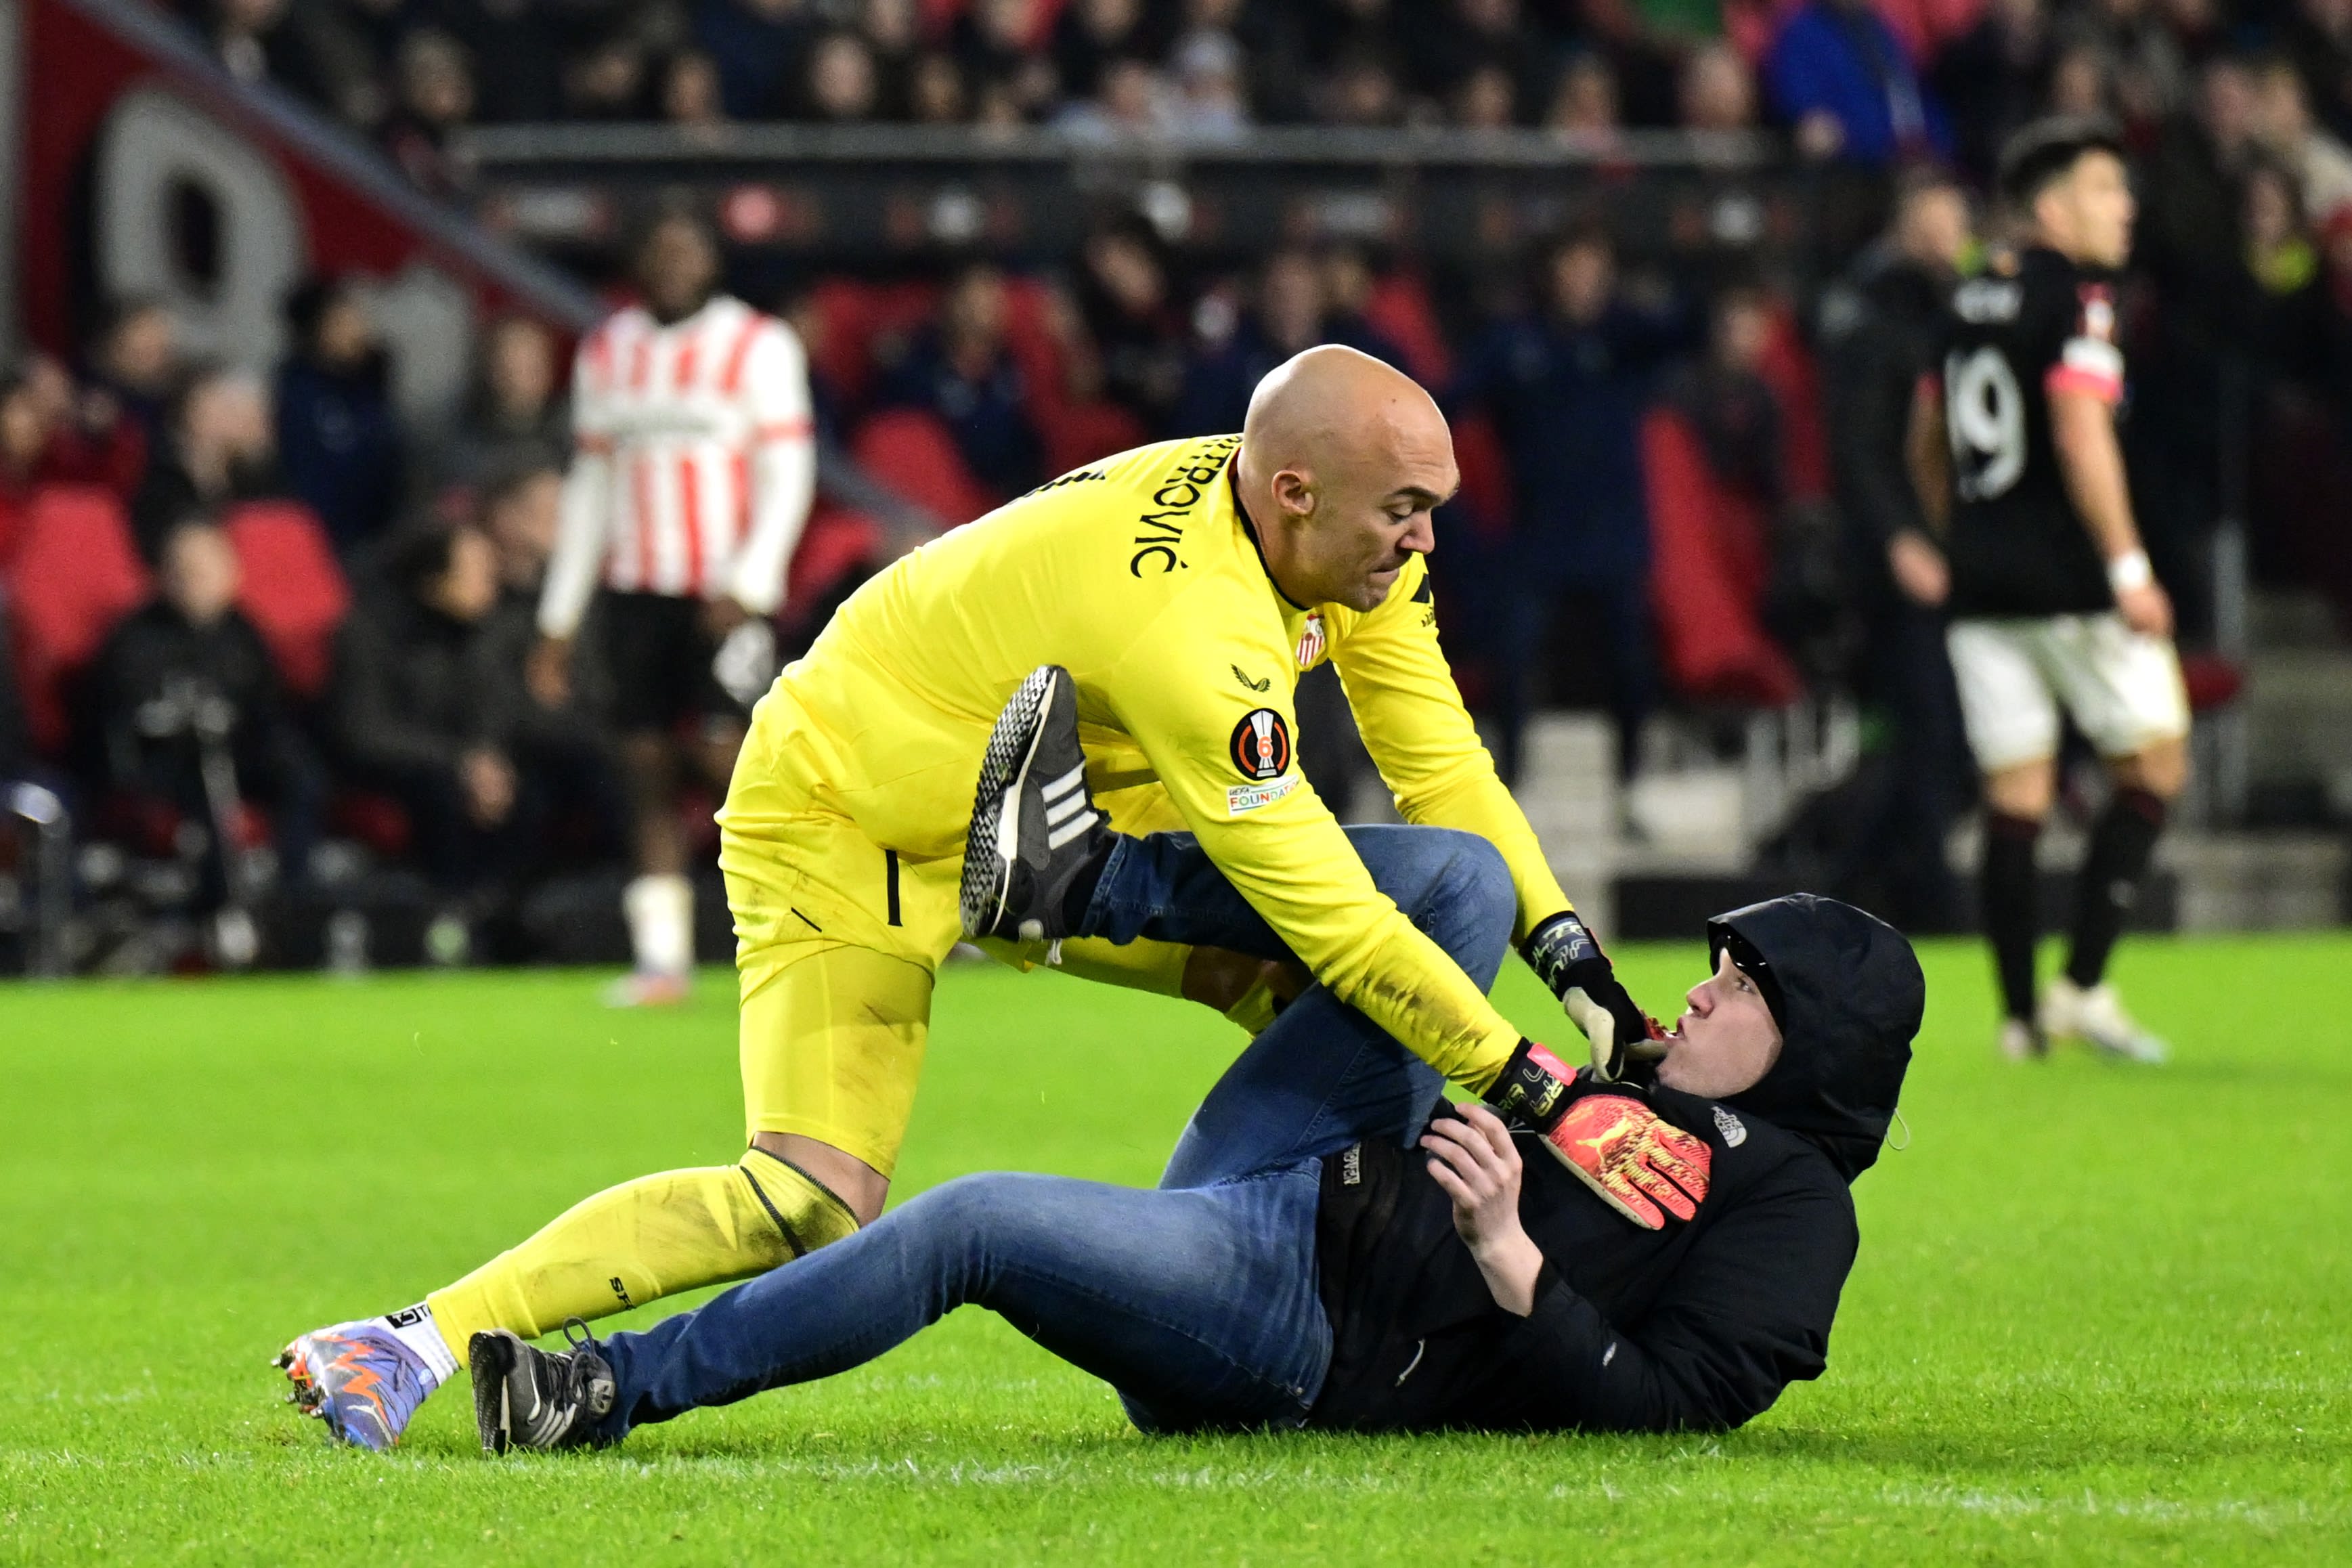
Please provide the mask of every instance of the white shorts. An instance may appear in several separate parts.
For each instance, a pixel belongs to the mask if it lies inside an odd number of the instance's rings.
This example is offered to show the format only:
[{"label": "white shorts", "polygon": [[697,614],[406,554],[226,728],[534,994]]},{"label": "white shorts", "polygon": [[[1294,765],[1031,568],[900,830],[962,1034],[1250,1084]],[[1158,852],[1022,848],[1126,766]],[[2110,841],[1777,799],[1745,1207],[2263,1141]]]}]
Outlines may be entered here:
[{"label": "white shorts", "polygon": [[2133,632],[2116,612],[2011,619],[1963,619],[1951,624],[1947,636],[1969,742],[1979,769],[1987,773],[2055,756],[2059,742],[2061,704],[2103,758],[2131,756],[2156,742],[2185,737],[2190,728],[2188,702],[2176,653],[2170,640]]}]

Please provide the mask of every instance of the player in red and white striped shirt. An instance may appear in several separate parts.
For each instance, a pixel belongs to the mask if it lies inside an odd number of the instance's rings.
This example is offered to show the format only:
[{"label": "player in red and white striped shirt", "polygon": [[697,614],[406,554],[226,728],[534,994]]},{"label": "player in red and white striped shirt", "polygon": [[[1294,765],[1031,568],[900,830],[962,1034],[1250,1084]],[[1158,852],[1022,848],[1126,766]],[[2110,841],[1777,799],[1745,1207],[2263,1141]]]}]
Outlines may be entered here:
[{"label": "player in red and white striped shirt", "polygon": [[575,457],[565,484],[561,531],[541,599],[532,685],[543,695],[561,690],[574,639],[601,578],[605,596],[598,614],[635,809],[638,874],[624,894],[637,969],[615,1000],[645,1003],[682,997],[692,956],[692,899],[676,809],[679,784],[698,771],[723,790],[743,736],[747,711],[775,673],[770,619],[782,603],[786,568],[809,511],[815,469],[804,353],[790,327],[717,290],[720,265],[715,238],[698,218],[672,213],[649,230],[636,258],[645,302],[612,316],[582,344],[574,367]]}]

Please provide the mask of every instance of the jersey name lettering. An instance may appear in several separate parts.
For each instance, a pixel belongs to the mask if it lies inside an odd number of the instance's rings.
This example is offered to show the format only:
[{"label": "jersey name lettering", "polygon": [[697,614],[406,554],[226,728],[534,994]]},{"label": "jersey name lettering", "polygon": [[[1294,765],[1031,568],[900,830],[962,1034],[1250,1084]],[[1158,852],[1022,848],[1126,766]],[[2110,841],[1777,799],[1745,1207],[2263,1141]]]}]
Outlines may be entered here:
[{"label": "jersey name lettering", "polygon": [[1976,279],[1963,285],[1954,294],[1954,310],[1962,320],[1978,324],[2011,321],[2019,316],[2025,292],[2021,284],[2014,280],[1994,279]]},{"label": "jersey name lettering", "polygon": [[1239,443],[1239,437],[1219,437],[1187,454],[1185,461],[1163,479],[1150,499],[1156,510],[1141,513],[1136,521],[1139,531],[1130,542],[1137,547],[1129,561],[1130,574],[1140,579],[1148,568],[1156,574],[1167,574],[1188,565],[1176,552],[1181,542],[1183,526],[1207,492],[1207,487],[1222,476],[1225,462]]}]

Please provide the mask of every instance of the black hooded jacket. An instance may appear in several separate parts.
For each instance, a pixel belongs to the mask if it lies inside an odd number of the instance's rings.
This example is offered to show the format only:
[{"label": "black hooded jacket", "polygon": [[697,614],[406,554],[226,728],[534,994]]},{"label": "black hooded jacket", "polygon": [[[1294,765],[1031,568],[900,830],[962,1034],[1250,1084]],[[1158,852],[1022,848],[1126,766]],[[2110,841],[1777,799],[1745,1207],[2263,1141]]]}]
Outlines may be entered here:
[{"label": "black hooded jacket", "polygon": [[[1636,1090],[1664,1119],[1707,1141],[1713,1159],[1709,1191],[1695,1219],[1645,1231],[1615,1213],[1523,1132],[1522,1225],[1546,1259],[1527,1319],[1502,1310],[1453,1226],[1451,1202],[1427,1173],[1427,1155],[1383,1142],[1362,1144],[1325,1161],[1318,1237],[1322,1298],[1334,1331],[1333,1359],[1309,1425],[1370,1429],[1490,1428],[1654,1430],[1736,1427],[1769,1406],[1790,1382],[1820,1375],[1835,1309],[1859,1240],[1848,1184],[1874,1161],[1893,1113],[1924,1005],[1924,978],[1906,942],[1885,924],[1843,903],[1802,893],[1751,906],[1709,922],[1711,951],[1731,943],[1735,962],[1757,977],[1784,1036],[1780,1058],[1759,1085],[1719,1104],[1656,1087]],[[1579,1077],[1580,1092],[1625,1093]]]}]

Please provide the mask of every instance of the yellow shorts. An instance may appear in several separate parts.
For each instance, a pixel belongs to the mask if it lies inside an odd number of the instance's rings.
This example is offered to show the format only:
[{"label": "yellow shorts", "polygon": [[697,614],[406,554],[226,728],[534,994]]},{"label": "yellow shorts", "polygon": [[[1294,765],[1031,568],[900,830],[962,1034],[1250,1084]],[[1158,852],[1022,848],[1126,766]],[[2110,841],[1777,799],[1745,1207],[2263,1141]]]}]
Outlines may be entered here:
[{"label": "yellow shorts", "polygon": [[[845,818],[812,811],[751,810],[775,792],[739,770],[721,827],[721,861],[736,929],[740,994],[739,1047],[749,1139],[765,1131],[814,1137],[891,1176],[915,1098],[926,1047],[934,973],[961,933],[957,898],[961,856],[916,858],[884,850]],[[1187,949],[1145,941],[1117,947],[1089,940],[1065,943],[1062,968],[1089,978],[1172,995],[1179,993]],[[983,943],[999,961],[1025,971],[1045,961],[1045,944]]]},{"label": "yellow shorts", "polygon": [[803,1134],[851,1154],[887,1177],[892,1174],[916,1093],[928,1037],[933,976],[929,967],[866,948],[811,942],[801,953],[765,966],[756,985],[748,972],[740,1013],[739,1048],[749,1140],[763,1131]]}]

